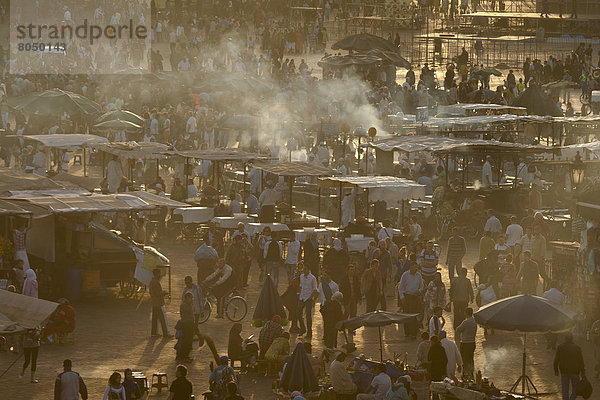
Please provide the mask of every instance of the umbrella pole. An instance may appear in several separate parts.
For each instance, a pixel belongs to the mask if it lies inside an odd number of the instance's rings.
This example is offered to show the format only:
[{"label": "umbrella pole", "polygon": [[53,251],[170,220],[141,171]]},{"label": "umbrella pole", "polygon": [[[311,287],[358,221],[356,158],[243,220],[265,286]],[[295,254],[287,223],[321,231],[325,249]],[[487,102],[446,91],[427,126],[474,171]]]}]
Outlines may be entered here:
[{"label": "umbrella pole", "polygon": [[380,359],[382,363],[383,361],[383,355],[382,338],[381,327],[378,327],[379,338],[380,350]]},{"label": "umbrella pole", "polygon": [[532,395],[532,388],[536,395],[538,391],[531,379],[526,373],[526,333],[524,333],[523,345],[522,362],[522,374],[518,379],[513,385],[510,390],[510,392],[515,393],[520,383],[521,385],[521,394],[525,395],[526,389],[528,394]]}]

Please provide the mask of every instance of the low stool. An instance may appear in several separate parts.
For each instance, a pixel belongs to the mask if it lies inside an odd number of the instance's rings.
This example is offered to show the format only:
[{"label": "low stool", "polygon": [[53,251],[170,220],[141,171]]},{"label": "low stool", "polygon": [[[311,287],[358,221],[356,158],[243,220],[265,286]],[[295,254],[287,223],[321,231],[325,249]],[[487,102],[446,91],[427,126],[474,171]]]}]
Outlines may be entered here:
[{"label": "low stool", "polygon": [[[156,372],[152,375],[150,392],[153,388],[157,387],[158,393],[159,393],[163,390],[161,389],[169,386],[167,374],[165,373],[160,372]],[[165,380],[165,382],[163,382],[163,377]],[[156,381],[155,383],[155,379],[156,377]]]}]

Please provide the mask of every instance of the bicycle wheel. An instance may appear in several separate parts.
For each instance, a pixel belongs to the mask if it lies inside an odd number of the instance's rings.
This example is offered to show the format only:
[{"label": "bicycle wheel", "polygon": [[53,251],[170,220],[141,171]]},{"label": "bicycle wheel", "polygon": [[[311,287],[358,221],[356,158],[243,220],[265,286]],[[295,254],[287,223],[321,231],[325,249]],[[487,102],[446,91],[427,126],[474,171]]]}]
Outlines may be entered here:
[{"label": "bicycle wheel", "polygon": [[198,324],[201,324],[205,322],[210,318],[211,312],[211,305],[209,301],[205,301],[203,309],[199,317]]},{"label": "bicycle wheel", "polygon": [[225,314],[228,319],[233,322],[238,322],[244,319],[247,313],[247,309],[248,307],[246,301],[243,297],[239,296],[235,296],[226,301],[225,308]]}]

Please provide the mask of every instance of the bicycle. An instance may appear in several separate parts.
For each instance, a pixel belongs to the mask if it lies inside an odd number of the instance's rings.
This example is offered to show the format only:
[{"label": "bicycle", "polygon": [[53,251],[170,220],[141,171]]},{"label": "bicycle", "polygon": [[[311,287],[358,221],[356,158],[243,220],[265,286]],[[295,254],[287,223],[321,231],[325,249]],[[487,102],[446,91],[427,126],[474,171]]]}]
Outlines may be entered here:
[{"label": "bicycle", "polygon": [[[248,310],[248,306],[246,300],[241,296],[232,296],[233,291],[230,291],[225,297],[223,307],[224,307],[223,311],[225,316],[232,322],[238,322],[244,319]],[[207,293],[203,298],[202,311],[199,317],[198,324],[201,324],[207,321],[210,317],[213,306],[217,306],[217,298],[209,292],[210,287],[206,289]]]}]

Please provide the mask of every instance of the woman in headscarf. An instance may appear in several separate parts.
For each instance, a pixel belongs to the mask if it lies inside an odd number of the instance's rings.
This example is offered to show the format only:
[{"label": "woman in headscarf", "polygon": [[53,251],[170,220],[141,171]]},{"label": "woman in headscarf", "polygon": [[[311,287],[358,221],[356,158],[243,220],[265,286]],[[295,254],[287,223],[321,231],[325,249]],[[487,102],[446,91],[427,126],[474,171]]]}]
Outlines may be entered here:
[{"label": "woman in headscarf", "polygon": [[328,272],[334,282],[340,283],[346,279],[347,269],[349,262],[349,256],[347,251],[342,247],[342,241],[338,238],[334,238],[332,247],[325,252],[323,259],[323,266]]},{"label": "woman in headscarf", "polygon": [[431,346],[428,355],[428,360],[430,363],[430,369],[431,381],[442,381],[446,374],[448,360],[445,349],[441,344],[440,339],[435,335],[430,338]]},{"label": "woman in headscarf", "polygon": [[232,360],[240,360],[242,366],[242,370],[245,370],[247,365],[252,362],[252,357],[257,358],[258,354],[258,350],[255,344],[252,346],[248,346],[248,341],[241,338],[242,327],[242,323],[234,323],[229,332],[228,351],[228,357]]},{"label": "woman in headscarf", "polygon": [[433,311],[435,307],[439,307],[444,308],[446,304],[446,290],[445,285],[442,281],[441,273],[437,272],[432,280],[427,287],[424,297],[424,303],[426,307],[426,322],[433,315]]},{"label": "woman in headscarf", "polygon": [[132,370],[128,367],[124,372],[124,379],[122,384],[125,390],[126,400],[133,400],[141,398],[141,393],[139,387],[133,378]]},{"label": "woman in headscarf", "polygon": [[261,329],[259,336],[259,345],[260,353],[259,358],[263,359],[266,352],[269,348],[275,339],[283,334],[283,329],[281,325],[281,316],[277,315],[274,315],[271,320],[266,323]]},{"label": "woman in headscarf", "polygon": [[331,300],[326,302],[322,307],[324,338],[326,348],[335,349],[337,346],[337,341],[338,331],[336,325],[338,322],[344,320],[346,315],[344,313],[342,308],[343,294],[338,291],[332,295]]},{"label": "woman in headscarf", "polygon": [[38,286],[37,277],[33,269],[28,269],[25,273],[25,281],[23,286],[23,290],[22,294],[32,297],[38,298]]}]

